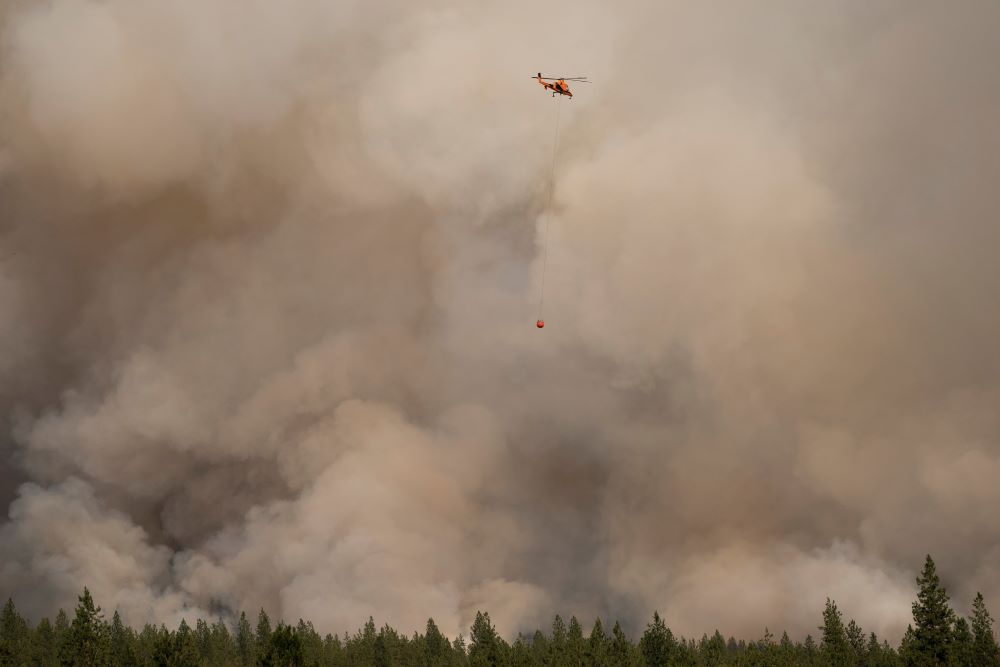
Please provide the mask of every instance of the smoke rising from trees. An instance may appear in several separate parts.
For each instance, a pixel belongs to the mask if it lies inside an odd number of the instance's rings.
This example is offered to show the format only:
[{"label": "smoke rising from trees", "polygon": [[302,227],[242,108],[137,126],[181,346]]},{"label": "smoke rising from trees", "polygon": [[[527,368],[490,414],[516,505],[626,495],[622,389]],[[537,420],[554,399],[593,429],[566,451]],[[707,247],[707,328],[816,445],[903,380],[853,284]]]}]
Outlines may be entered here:
[{"label": "smoke rising from trees", "polygon": [[[335,630],[374,615],[405,631],[423,627],[428,614],[452,637],[486,607],[501,629],[539,628],[559,610],[641,626],[657,608],[673,631],[757,636],[763,623],[804,636],[827,595],[881,636],[902,636],[919,555],[931,550],[960,574],[946,583],[957,599],[1000,598],[1000,486],[1000,264],[997,42],[1000,8],[995,3],[859,2],[817,7],[779,1],[743,8],[720,3],[578,3],[570,13],[559,3],[382,3],[72,0],[35,4],[0,1],[0,409],[0,497],[8,511],[0,530],[0,590],[31,618],[74,605],[80,582],[133,625],[260,607]],[[550,232],[544,333],[533,327],[554,104],[564,113]],[[551,100],[528,76],[538,72],[591,76],[572,102]]]}]

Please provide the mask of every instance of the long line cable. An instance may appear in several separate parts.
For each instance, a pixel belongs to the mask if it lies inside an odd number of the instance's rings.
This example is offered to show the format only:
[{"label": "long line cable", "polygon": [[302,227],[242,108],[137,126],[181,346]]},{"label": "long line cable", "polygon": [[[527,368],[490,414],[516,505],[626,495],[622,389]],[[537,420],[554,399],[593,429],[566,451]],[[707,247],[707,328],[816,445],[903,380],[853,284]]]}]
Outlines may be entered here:
[{"label": "long line cable", "polygon": [[545,211],[545,224],[543,236],[543,262],[537,319],[540,322],[544,321],[543,314],[543,310],[545,283],[547,264],[548,232],[551,215],[551,208],[554,189],[556,160],[559,137],[559,128],[562,96],[560,94],[557,101],[557,110],[554,139],[553,144],[548,199]]}]

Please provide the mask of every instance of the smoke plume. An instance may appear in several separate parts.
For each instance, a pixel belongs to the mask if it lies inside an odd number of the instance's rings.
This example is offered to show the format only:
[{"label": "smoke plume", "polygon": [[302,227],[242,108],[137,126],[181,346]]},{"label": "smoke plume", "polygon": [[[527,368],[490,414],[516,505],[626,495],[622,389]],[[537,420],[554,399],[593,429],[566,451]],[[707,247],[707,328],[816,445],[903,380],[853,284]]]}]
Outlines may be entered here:
[{"label": "smoke plume", "polygon": [[[1000,346],[1000,248],[999,5],[993,2],[700,3],[684,2],[473,3],[58,0],[44,3],[0,2],[0,351],[0,480],[0,590],[34,619],[72,605],[82,586],[132,624],[263,609],[286,620],[311,619],[322,632],[353,630],[370,615],[408,632],[432,617],[450,636],[465,631],[480,608],[508,635],[548,623],[554,613],[621,620],[634,633],[657,608],[676,633],[760,636],[764,628],[813,633],[827,595],[865,628],[897,639],[908,619],[915,572],[930,551],[961,613],[977,589],[1000,605]],[[537,73],[590,76],[571,100],[555,100],[527,77]],[[534,329],[547,215],[549,224],[544,331]],[[561,121],[552,206],[546,211],[557,106]]]}]

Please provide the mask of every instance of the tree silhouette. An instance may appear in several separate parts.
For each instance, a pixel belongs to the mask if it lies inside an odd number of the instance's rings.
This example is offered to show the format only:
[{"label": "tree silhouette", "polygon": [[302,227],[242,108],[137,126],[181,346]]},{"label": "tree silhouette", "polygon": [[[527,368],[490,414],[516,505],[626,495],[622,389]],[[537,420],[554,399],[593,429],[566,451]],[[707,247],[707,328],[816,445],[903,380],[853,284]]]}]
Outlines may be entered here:
[{"label": "tree silhouette", "polygon": [[952,626],[955,620],[955,615],[949,604],[949,599],[945,588],[941,585],[934,562],[928,553],[922,573],[917,577],[918,591],[918,599],[911,605],[914,621],[912,644],[907,652],[907,662],[918,667],[925,665],[945,665],[949,662],[952,639]]},{"label": "tree silhouette", "polygon": [[654,611],[653,619],[640,640],[640,650],[645,660],[646,665],[653,667],[665,666],[669,664],[676,645],[676,641],[657,611]]},{"label": "tree silhouette", "polygon": [[837,607],[835,602],[827,597],[823,617],[824,624],[819,628],[822,632],[820,646],[820,650],[826,663],[834,667],[845,667],[853,663],[851,647],[847,640],[841,614]]},{"label": "tree silhouette", "polygon": [[75,615],[60,653],[60,660],[63,665],[89,665],[104,664],[107,660],[107,636],[100,607],[96,606],[89,591],[85,586],[83,595],[79,596]]},{"label": "tree silhouette", "polygon": [[978,592],[973,602],[972,626],[973,646],[971,662],[974,667],[983,667],[987,666],[994,667],[1000,665],[1000,649],[992,632],[993,619],[987,609],[981,592]]}]

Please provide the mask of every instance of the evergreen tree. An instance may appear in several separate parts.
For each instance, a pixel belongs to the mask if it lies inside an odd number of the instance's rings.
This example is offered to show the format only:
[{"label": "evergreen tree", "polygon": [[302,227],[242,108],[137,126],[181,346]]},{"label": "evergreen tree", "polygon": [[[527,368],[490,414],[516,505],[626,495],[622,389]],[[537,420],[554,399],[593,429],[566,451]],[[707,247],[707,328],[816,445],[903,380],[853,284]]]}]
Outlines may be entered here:
[{"label": "evergreen tree", "polygon": [[58,664],[58,644],[53,626],[47,618],[43,618],[39,623],[32,635],[32,647],[31,652],[33,664],[42,667],[52,667]]},{"label": "evergreen tree", "polygon": [[883,640],[879,654],[879,663],[871,663],[873,667],[899,667],[905,663],[900,654],[895,651],[889,644],[887,640]]},{"label": "evergreen tree", "polygon": [[918,599],[912,604],[912,611],[915,624],[913,631],[913,642],[908,652],[907,660],[909,664],[918,666],[929,665],[945,665],[949,663],[949,655],[952,636],[952,625],[956,616],[948,604],[949,600],[945,589],[941,584],[932,558],[927,555],[922,573],[917,577],[918,591]]},{"label": "evergreen tree", "polygon": [[400,664],[402,660],[402,655],[405,649],[406,640],[402,637],[392,628],[387,624],[381,628],[376,639],[376,654],[375,663],[376,667],[387,667],[390,665]]},{"label": "evergreen tree", "polygon": [[864,658],[866,651],[866,642],[864,634],[860,626],[851,618],[845,630],[845,635],[848,643],[851,649],[852,659],[852,663],[860,663]]},{"label": "evergreen tree", "polygon": [[103,619],[100,607],[96,607],[89,591],[85,586],[83,595],[79,596],[75,617],[70,626],[65,641],[61,647],[60,660],[63,665],[71,665],[90,666],[104,663],[106,658],[105,654],[106,645]]},{"label": "evergreen tree", "polygon": [[211,626],[210,633],[210,653],[209,664],[232,665],[237,661],[235,644],[227,626],[221,617]]},{"label": "evergreen tree", "polygon": [[27,623],[16,610],[12,599],[8,599],[0,615],[0,643],[3,647],[4,654],[12,656],[12,659],[22,659],[29,654],[29,629]]},{"label": "evergreen tree", "polygon": [[560,615],[556,614],[552,624],[552,630],[549,644],[550,654],[548,664],[560,667],[565,664],[565,657],[567,642],[567,631],[565,623]]},{"label": "evergreen tree", "polygon": [[972,666],[977,667],[997,667],[1000,663],[1000,650],[992,631],[993,619],[986,607],[982,594],[978,591],[973,603],[972,627],[973,647]]},{"label": "evergreen tree", "polygon": [[703,636],[699,644],[698,651],[703,660],[709,664],[722,664],[726,659],[727,647],[724,639],[720,632],[716,630],[711,638],[706,635]]},{"label": "evergreen tree", "polygon": [[452,643],[452,647],[454,652],[463,658],[463,659],[467,657],[467,647],[466,642],[464,636],[460,633]]},{"label": "evergreen tree", "polygon": [[211,647],[211,631],[207,622],[203,619],[198,618],[195,627],[193,634],[200,658],[205,661],[210,661]]},{"label": "evergreen tree", "polygon": [[633,664],[632,653],[632,646],[628,639],[625,635],[618,620],[613,627],[610,650],[610,656],[612,664],[625,666]]},{"label": "evergreen tree", "polygon": [[429,667],[446,664],[450,646],[448,640],[440,631],[432,618],[429,618],[426,625],[424,638],[425,654],[425,664]]},{"label": "evergreen tree", "polygon": [[657,611],[654,611],[653,620],[648,626],[640,641],[639,647],[648,667],[656,667],[665,666],[670,663],[671,656],[676,646],[676,642],[671,631],[667,627]]},{"label": "evergreen tree", "polygon": [[316,631],[312,623],[300,619],[295,629],[296,633],[300,640],[303,650],[303,654],[304,664],[311,665],[316,664],[320,664],[324,651],[323,640]]},{"label": "evergreen tree", "polygon": [[141,632],[136,636],[136,647],[139,663],[145,665],[154,664],[154,655],[159,637],[158,628],[146,622]]},{"label": "evergreen tree", "polygon": [[536,630],[530,642],[530,653],[532,657],[533,664],[542,665],[548,665],[550,658],[550,647],[548,639],[540,630]]},{"label": "evergreen tree", "polygon": [[175,650],[174,637],[162,624],[157,631],[152,649],[151,662],[156,667],[172,667],[176,664],[174,658]]},{"label": "evergreen tree", "polygon": [[346,650],[348,661],[353,664],[357,664],[370,665],[374,664],[376,657],[376,646],[378,635],[374,621],[371,615],[360,633],[355,634],[347,643]]},{"label": "evergreen tree", "polygon": [[130,667],[138,662],[138,658],[134,644],[131,629],[126,627],[122,621],[119,613],[116,609],[109,630],[109,643],[110,665],[114,667]]},{"label": "evergreen tree", "polygon": [[904,664],[908,666],[917,664],[919,658],[914,654],[915,636],[912,624],[908,624],[907,628],[901,640],[898,653]]},{"label": "evergreen tree", "polygon": [[482,665],[495,666],[503,664],[503,657],[500,639],[491,623],[488,613],[478,612],[471,630],[469,650],[469,664],[475,667]]},{"label": "evergreen tree", "polygon": [[[774,640],[774,636],[766,625],[763,635],[759,640],[750,644],[747,649],[747,655],[743,663],[753,667],[778,664],[778,647]],[[693,661],[687,657],[685,652],[680,652],[684,657],[681,664],[689,664]],[[680,647],[684,648],[685,644],[683,640],[680,643]]]},{"label": "evergreen tree", "polygon": [[974,651],[973,636],[970,630],[966,618],[958,617],[954,624],[954,628],[951,640],[950,652],[951,664],[957,667],[969,667],[972,663]]},{"label": "evergreen tree", "polygon": [[520,632],[518,638],[511,644],[506,665],[513,667],[533,667],[536,663],[533,656],[531,644],[531,638]]},{"label": "evergreen tree", "polygon": [[587,663],[596,666],[602,666],[610,664],[608,655],[609,647],[608,639],[604,632],[601,620],[597,618],[587,641]]},{"label": "evergreen tree", "polygon": [[263,650],[259,652],[258,661],[259,667],[301,667],[305,664],[304,659],[304,651],[301,639],[293,628],[279,621],[277,626],[273,631],[268,633],[268,642]]},{"label": "evergreen tree", "polygon": [[801,656],[799,664],[809,665],[813,665],[817,664],[820,654],[816,644],[811,634],[807,634],[800,651]]},{"label": "evergreen tree", "polygon": [[255,663],[255,652],[256,638],[246,617],[245,612],[241,612],[236,628],[236,636],[235,641],[238,664],[244,667],[249,667]]},{"label": "evergreen tree", "polygon": [[57,657],[62,655],[63,647],[69,639],[69,619],[64,609],[60,608],[57,614],[53,628],[56,642],[56,651]]},{"label": "evergreen tree", "polygon": [[200,654],[196,634],[191,629],[184,619],[182,619],[178,629],[173,637],[173,647],[171,667],[198,667],[200,662]]},{"label": "evergreen tree", "polygon": [[379,632],[376,637],[374,647],[374,667],[389,667],[392,663],[390,650],[386,643],[384,632]]},{"label": "evergreen tree", "polygon": [[674,653],[673,664],[679,667],[692,667],[698,664],[698,657],[696,645],[693,640],[686,640],[682,637],[678,641],[676,649]]},{"label": "evergreen tree", "polygon": [[255,642],[261,653],[269,646],[272,629],[269,617],[265,610],[261,607],[258,617],[258,621],[255,638]]},{"label": "evergreen tree", "polygon": [[833,667],[844,667],[852,663],[851,659],[851,649],[847,639],[842,621],[841,613],[837,608],[836,603],[827,597],[823,617],[824,624],[819,628],[822,632],[820,650],[825,662]]},{"label": "evergreen tree", "polygon": [[572,615],[568,628],[565,654],[568,664],[573,665],[581,665],[585,657],[585,645],[583,637],[582,628],[577,618]]},{"label": "evergreen tree", "polygon": [[325,660],[324,665],[339,665],[343,664],[343,646],[338,635],[333,635],[327,634],[324,640],[324,656]]},{"label": "evergreen tree", "polygon": [[876,633],[871,632],[866,643],[862,664],[866,667],[872,667],[880,664],[880,658],[881,648]]}]

